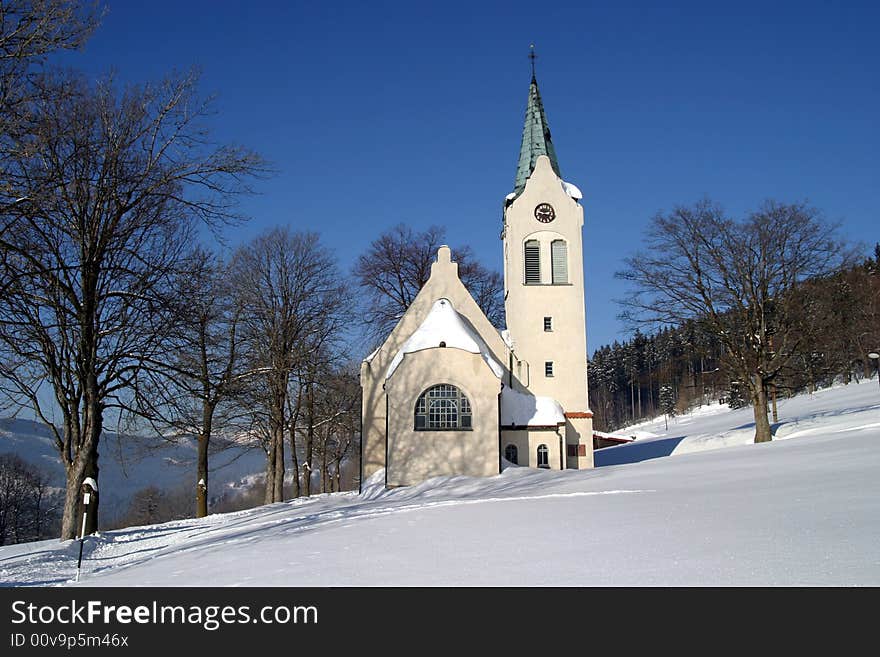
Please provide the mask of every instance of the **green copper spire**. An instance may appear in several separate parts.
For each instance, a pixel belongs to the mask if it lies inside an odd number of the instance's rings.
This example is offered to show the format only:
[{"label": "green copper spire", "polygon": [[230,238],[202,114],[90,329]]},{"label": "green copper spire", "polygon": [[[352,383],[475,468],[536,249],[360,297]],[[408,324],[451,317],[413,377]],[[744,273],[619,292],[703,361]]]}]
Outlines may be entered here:
[{"label": "green copper spire", "polygon": [[545,155],[549,157],[554,172],[561,177],[560,170],[554,148],[551,139],[551,135],[534,73],[534,52],[529,56],[532,58],[533,72],[530,85],[519,159],[515,180],[515,195],[521,193],[535,166],[537,158],[541,155]]}]

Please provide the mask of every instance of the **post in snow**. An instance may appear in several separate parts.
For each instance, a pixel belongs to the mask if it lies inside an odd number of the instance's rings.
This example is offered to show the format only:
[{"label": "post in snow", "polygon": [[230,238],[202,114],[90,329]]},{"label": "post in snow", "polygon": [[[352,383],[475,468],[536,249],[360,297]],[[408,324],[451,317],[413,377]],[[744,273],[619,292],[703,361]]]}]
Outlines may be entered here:
[{"label": "post in snow", "polygon": [[83,482],[81,489],[83,496],[83,518],[80,538],[78,562],[77,566],[76,581],[78,582],[80,577],[83,549],[87,519],[89,511],[89,506],[93,496],[97,495],[98,487],[97,483],[93,477],[87,477]]}]

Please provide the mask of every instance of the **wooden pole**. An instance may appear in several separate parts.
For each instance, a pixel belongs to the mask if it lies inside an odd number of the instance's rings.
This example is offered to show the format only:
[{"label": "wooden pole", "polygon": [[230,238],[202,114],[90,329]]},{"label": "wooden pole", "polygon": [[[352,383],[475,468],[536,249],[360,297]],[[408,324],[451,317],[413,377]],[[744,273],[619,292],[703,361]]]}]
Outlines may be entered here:
[{"label": "wooden pole", "polygon": [[90,499],[90,493],[86,492],[84,495],[84,503],[83,520],[80,539],[78,560],[76,577],[75,581],[79,581],[80,576],[84,541],[86,526],[88,511],[88,507]]}]

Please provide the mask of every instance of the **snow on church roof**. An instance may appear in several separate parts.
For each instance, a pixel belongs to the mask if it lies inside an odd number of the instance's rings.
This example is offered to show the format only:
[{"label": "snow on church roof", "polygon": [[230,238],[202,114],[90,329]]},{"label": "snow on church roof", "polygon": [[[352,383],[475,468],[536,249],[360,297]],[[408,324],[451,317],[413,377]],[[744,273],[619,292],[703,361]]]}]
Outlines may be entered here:
[{"label": "snow on church roof", "polygon": [[502,378],[504,370],[492,355],[483,339],[478,334],[453,307],[449,299],[441,298],[436,301],[420,326],[403,345],[389,365],[385,378],[389,379],[402,361],[405,354],[440,346],[441,342],[448,348],[455,348],[481,355],[497,377]]},{"label": "snow on church roof", "polygon": [[529,395],[518,392],[508,387],[504,387],[501,394],[501,425],[506,427],[513,426],[521,427],[530,426],[554,426],[565,423],[564,411],[558,401],[550,397]]},{"label": "snow on church roof", "polygon": [[364,358],[362,362],[370,363],[376,355],[380,350],[381,349],[381,345],[378,347],[367,356]]},{"label": "snow on church roof", "polygon": [[509,329],[501,329],[497,331],[504,342],[506,346],[510,349],[514,349],[515,344],[513,339],[510,334]]},{"label": "snow on church roof", "polygon": [[575,185],[566,181],[562,181],[562,185],[563,189],[570,197],[576,201],[582,199],[583,195],[580,189]]}]

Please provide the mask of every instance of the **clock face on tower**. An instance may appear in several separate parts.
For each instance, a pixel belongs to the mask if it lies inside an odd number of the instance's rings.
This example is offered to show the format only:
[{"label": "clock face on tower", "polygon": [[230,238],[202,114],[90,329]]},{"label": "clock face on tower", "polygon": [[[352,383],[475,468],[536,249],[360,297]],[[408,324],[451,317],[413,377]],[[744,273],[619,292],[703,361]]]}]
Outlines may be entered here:
[{"label": "clock face on tower", "polygon": [[542,223],[551,223],[555,218],[555,212],[552,206],[547,203],[541,203],[536,206],[534,213],[536,219]]}]

